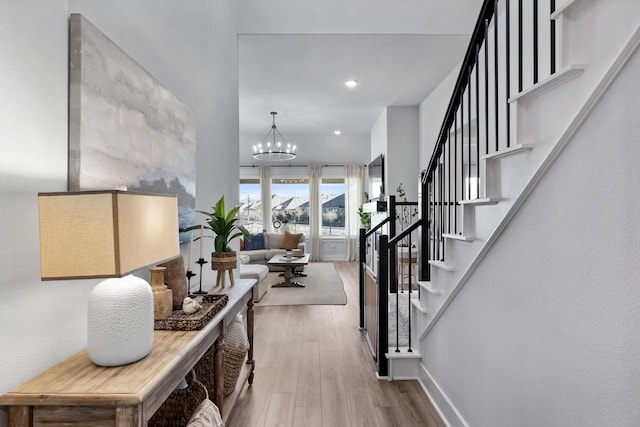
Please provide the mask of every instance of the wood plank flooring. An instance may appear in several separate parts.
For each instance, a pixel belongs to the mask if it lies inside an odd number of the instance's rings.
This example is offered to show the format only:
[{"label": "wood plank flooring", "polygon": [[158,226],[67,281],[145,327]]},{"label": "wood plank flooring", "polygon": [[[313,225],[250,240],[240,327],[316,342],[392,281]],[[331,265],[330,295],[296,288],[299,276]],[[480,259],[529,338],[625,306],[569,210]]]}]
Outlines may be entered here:
[{"label": "wood plank flooring", "polygon": [[359,330],[357,262],[334,262],[336,268],[343,280],[348,302],[345,306],[320,305],[316,306],[255,306],[255,334],[254,341],[256,366],[254,384],[244,391],[227,426],[232,427],[331,427],[444,426],[436,411],[416,381],[394,381],[378,380],[375,375],[375,366]]}]

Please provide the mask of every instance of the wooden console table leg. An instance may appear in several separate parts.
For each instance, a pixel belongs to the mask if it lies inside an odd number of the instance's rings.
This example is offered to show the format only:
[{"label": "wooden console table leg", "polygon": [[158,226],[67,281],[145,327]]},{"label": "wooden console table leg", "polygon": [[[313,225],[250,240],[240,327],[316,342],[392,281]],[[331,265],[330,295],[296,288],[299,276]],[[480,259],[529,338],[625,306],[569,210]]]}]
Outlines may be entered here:
[{"label": "wooden console table leg", "polygon": [[8,420],[10,426],[22,427],[33,426],[32,410],[32,406],[12,406],[8,408]]},{"label": "wooden console table leg", "polygon": [[214,371],[214,382],[213,401],[220,410],[222,415],[224,400],[224,370],[223,363],[224,359],[223,336],[222,334],[215,342]]},{"label": "wooden console table leg", "polygon": [[116,427],[120,427],[139,426],[143,425],[142,415],[142,411],[141,407],[135,406],[123,406],[121,407],[116,407],[115,412],[116,416],[115,425]]},{"label": "wooden console table leg", "polygon": [[251,368],[251,372],[248,379],[248,382],[251,386],[252,382],[253,384],[255,363],[254,358],[254,303],[253,298],[250,298],[247,303],[247,332],[249,344],[248,357],[247,363],[252,365]]}]

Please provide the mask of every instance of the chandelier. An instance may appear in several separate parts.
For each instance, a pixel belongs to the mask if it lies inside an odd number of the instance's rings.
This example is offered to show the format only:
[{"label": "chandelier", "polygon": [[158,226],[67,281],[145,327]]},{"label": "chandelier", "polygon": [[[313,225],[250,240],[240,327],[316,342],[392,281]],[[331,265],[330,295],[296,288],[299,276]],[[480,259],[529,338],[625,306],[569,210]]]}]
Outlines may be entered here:
[{"label": "chandelier", "polygon": [[274,161],[291,160],[296,158],[296,146],[288,143],[286,141],[277,129],[275,121],[276,112],[269,113],[273,116],[273,120],[271,129],[259,144],[253,146],[253,158],[260,160],[270,160]]}]

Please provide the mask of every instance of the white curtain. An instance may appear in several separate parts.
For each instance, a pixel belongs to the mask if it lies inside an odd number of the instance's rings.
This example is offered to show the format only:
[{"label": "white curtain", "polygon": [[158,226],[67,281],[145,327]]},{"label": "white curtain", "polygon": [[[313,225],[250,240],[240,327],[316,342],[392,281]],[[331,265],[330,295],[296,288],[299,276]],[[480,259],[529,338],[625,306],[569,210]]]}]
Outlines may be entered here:
[{"label": "white curtain", "polygon": [[320,233],[321,227],[321,215],[320,192],[320,188],[322,172],[321,165],[309,165],[309,193],[309,214],[310,236],[310,260],[319,260],[321,256],[321,237]]},{"label": "white curtain", "polygon": [[356,261],[358,258],[358,245],[360,222],[357,211],[363,202],[364,180],[364,166],[360,165],[345,165],[345,182],[346,186],[345,203],[345,259],[348,261]]},{"label": "white curtain", "polygon": [[273,231],[272,228],[271,214],[272,210],[271,201],[271,185],[270,170],[269,166],[260,166],[259,168],[261,189],[261,212],[263,220],[263,229],[269,232]]}]

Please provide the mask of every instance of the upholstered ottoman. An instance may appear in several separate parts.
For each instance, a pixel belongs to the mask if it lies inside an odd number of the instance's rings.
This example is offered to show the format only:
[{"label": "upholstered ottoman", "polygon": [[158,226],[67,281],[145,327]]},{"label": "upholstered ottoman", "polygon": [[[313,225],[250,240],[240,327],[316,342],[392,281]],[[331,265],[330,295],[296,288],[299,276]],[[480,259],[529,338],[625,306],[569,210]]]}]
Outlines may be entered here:
[{"label": "upholstered ottoman", "polygon": [[260,300],[268,290],[268,282],[266,279],[270,269],[266,265],[258,264],[244,264],[240,263],[238,267],[241,279],[256,279],[257,283],[253,289],[253,294],[254,302],[259,302]]}]

